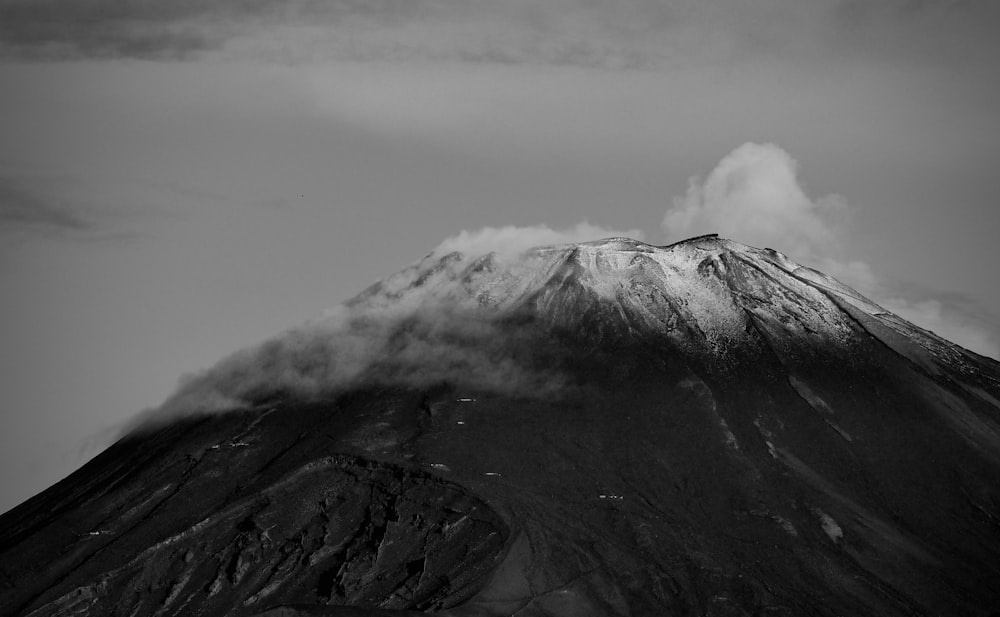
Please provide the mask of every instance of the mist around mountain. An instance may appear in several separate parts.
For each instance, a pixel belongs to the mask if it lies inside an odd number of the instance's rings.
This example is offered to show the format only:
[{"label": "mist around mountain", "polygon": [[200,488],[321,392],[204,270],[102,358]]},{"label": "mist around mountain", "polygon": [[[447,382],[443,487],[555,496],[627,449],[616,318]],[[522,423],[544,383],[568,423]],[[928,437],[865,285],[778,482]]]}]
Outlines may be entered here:
[{"label": "mist around mountain", "polygon": [[70,477],[0,518],[0,615],[406,615],[413,611],[449,616],[712,615],[991,615],[1000,605],[1000,365],[894,316],[839,282],[778,253],[707,235],[661,248],[625,238],[534,248],[518,255],[437,253],[382,281],[328,315],[233,356],[186,381],[164,405],[145,414],[133,431]]}]

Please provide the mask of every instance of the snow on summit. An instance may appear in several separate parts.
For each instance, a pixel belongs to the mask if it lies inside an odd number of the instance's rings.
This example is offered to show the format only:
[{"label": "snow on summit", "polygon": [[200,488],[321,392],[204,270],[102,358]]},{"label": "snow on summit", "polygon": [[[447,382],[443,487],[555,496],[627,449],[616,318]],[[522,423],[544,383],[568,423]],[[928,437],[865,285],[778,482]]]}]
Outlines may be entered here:
[{"label": "snow on summit", "polygon": [[611,238],[583,243],[537,247],[508,260],[493,254],[469,261],[460,252],[424,261],[374,286],[352,302],[352,306],[373,308],[397,303],[417,305],[444,301],[488,308],[499,313],[526,309],[553,323],[569,327],[596,304],[605,304],[636,333],[677,333],[699,331],[712,346],[721,347],[745,336],[748,314],[779,322],[791,331],[808,332],[835,340],[845,339],[851,329],[827,291],[838,291],[832,284],[827,290],[793,274],[802,268],[776,251],[757,249],[712,235],[660,247],[627,238]]},{"label": "snow on summit", "polygon": [[248,407],[274,396],[316,397],[363,383],[417,385],[444,382],[488,389],[516,389],[542,394],[560,390],[565,380],[555,367],[571,346],[592,350],[634,343],[685,356],[722,359],[738,354],[774,353],[792,358],[822,347],[848,357],[859,342],[874,337],[930,371],[936,358],[947,358],[969,370],[968,352],[898,318],[832,278],[794,262],[775,250],[750,247],[712,234],[660,247],[621,236],[580,243],[540,246],[515,254],[433,254],[377,283],[320,320],[293,329],[254,348],[238,352],[207,371],[188,379],[160,409],[170,414]]}]

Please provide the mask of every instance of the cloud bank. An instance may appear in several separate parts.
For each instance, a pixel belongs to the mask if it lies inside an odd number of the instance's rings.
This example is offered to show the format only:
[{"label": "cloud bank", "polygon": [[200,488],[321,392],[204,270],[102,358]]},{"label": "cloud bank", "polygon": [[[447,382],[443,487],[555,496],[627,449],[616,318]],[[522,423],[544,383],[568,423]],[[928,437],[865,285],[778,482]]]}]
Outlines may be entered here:
[{"label": "cloud bank", "polygon": [[812,199],[799,179],[798,163],[785,151],[773,143],[745,143],[726,155],[705,178],[691,178],[685,195],[675,198],[661,225],[668,238],[675,240],[705,233],[716,233],[759,247],[770,247],[789,254],[793,259],[812,265],[841,280],[892,312],[963,347],[994,358],[1000,358],[1000,338],[986,319],[955,304],[931,297],[914,297],[901,291],[900,285],[884,280],[865,261],[848,259],[850,219],[852,211],[843,197],[836,194]]},{"label": "cloud bank", "polygon": [[121,57],[166,60],[191,59],[216,51],[296,63],[328,59],[566,65],[609,68],[648,67],[707,57],[717,60],[776,53],[808,53],[819,57],[852,53],[912,55],[922,49],[935,49],[935,57],[957,63],[981,57],[994,38],[988,26],[999,15],[992,2],[915,2],[911,0],[888,0],[876,3],[853,0],[763,0],[752,3],[729,0],[672,1],[648,0],[554,0],[543,3],[515,0],[472,2],[461,0],[331,0],[325,3],[308,0],[241,0],[150,2],[139,0],[0,0],[0,49],[5,55],[30,58]]}]

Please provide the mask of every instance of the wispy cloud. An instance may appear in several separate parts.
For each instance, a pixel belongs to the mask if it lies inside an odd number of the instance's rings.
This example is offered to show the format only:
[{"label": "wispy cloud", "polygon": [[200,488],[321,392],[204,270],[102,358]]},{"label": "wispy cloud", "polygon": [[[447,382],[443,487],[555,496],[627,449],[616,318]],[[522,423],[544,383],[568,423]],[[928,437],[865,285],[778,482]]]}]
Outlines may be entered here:
[{"label": "wispy cloud", "polygon": [[565,351],[560,345],[539,345],[548,334],[529,322],[512,329],[504,316],[483,304],[479,296],[456,293],[455,280],[467,276],[469,266],[488,253],[495,253],[506,269],[517,261],[508,261],[522,251],[538,245],[580,242],[621,235],[640,236],[639,230],[618,231],[582,222],[563,230],[545,225],[491,228],[462,232],[443,241],[424,261],[388,277],[350,301],[325,313],[321,318],[285,332],[260,345],[237,352],[206,371],[184,378],[178,388],[159,408],[144,413],[133,425],[165,419],[181,414],[219,412],[259,404],[277,396],[308,398],[327,396],[360,383],[427,387],[443,384],[530,397],[562,396],[577,388],[561,367]]},{"label": "wispy cloud", "polygon": [[10,231],[19,230],[58,231],[83,231],[93,229],[95,222],[83,207],[66,201],[63,196],[23,180],[0,177],[0,230]]},{"label": "wispy cloud", "polygon": [[[456,261],[435,260],[436,268],[404,271],[382,282],[380,289],[327,312],[321,319],[293,329],[258,346],[232,354],[207,371],[184,378],[178,388],[160,407],[141,414],[130,426],[167,420],[179,415],[220,412],[257,405],[285,396],[301,399],[330,396],[361,383],[427,388],[446,384],[462,388],[503,392],[525,397],[548,397],[564,393],[570,382],[557,365],[562,359],[557,345],[539,353],[537,346],[544,333],[528,325],[512,329],[476,302],[434,296],[434,283],[425,280],[456,275],[447,268]],[[460,261],[463,268],[471,262]]]},{"label": "wispy cloud", "polygon": [[888,279],[875,273],[867,262],[857,260],[851,261],[833,256],[829,256],[816,262],[823,271],[848,284],[889,311],[909,321],[946,339],[973,351],[1000,360],[1000,333],[997,316],[992,314],[982,305],[966,295],[947,292],[937,292],[911,283]]},{"label": "wispy cloud", "polygon": [[60,2],[56,0],[8,0],[0,3],[0,52],[7,57],[42,60],[88,57],[93,58],[122,57],[149,59],[175,59],[191,57],[198,52],[219,47],[229,34],[217,23],[198,25],[198,19],[208,12],[208,5],[200,6],[195,2],[164,3],[154,4],[125,0],[104,0],[92,2]]},{"label": "wispy cloud", "polygon": [[211,3],[193,1],[152,3],[135,0],[104,0],[81,2],[50,0],[6,0],[0,3],[0,51],[9,57],[48,59],[125,57],[163,60],[190,59],[226,47],[229,54],[286,62],[343,59],[358,61],[439,61],[501,64],[534,63],[604,66],[635,63],[641,54],[621,33],[637,34],[643,19],[637,14],[649,12],[648,2],[632,0],[615,12],[600,4],[564,0],[542,8],[517,0],[504,0],[494,3],[469,3],[456,0],[367,1],[335,0],[319,4],[308,0],[227,0]]},{"label": "wispy cloud", "polygon": [[[989,2],[887,2],[877,10],[855,0],[826,0],[804,3],[793,0],[768,0],[752,3],[728,0],[662,2],[658,0],[557,0],[543,3],[515,0],[470,3],[463,0],[333,0],[321,3],[308,0],[223,0],[211,3],[189,0],[156,4],[139,0],[102,0],[79,2],[56,0],[3,0],[0,4],[0,48],[9,56],[44,58],[85,56],[166,59],[190,58],[218,50],[281,61],[300,62],[330,58],[389,61],[436,60],[482,63],[536,63],[611,68],[626,68],[690,61],[694,57],[739,58],[748,54],[811,50],[820,55],[869,41],[886,40],[902,46],[913,44],[935,47],[927,38],[954,37],[957,31],[977,33],[975,46],[989,39],[986,32],[972,27],[991,11]],[[889,19],[885,16],[906,12],[934,18]],[[882,51],[863,45],[871,54]]]},{"label": "wispy cloud", "polygon": [[145,235],[134,227],[138,221],[183,212],[192,203],[203,204],[224,198],[216,194],[167,182],[148,181],[138,178],[107,176],[85,177],[62,171],[21,165],[15,163],[0,163],[0,233],[8,237],[26,237],[42,235],[78,238],[92,240],[112,240],[131,239]]},{"label": "wispy cloud", "polygon": [[797,161],[776,144],[747,143],[733,150],[705,178],[691,178],[686,195],[674,199],[663,220],[663,231],[673,240],[704,233],[716,233],[760,247],[771,247],[787,253],[797,260],[814,266],[852,286],[887,309],[918,325],[980,354],[1000,359],[1000,331],[994,318],[968,300],[956,303],[954,295],[926,291],[879,276],[866,261],[848,258],[851,208],[842,196],[810,197],[799,179]]}]

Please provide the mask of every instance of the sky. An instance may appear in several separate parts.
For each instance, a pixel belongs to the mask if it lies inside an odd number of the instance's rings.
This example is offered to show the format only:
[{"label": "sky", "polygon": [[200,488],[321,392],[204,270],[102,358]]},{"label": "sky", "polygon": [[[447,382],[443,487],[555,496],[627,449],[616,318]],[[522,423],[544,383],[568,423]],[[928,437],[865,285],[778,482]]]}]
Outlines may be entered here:
[{"label": "sky", "polygon": [[770,246],[843,280],[905,318],[987,356],[1000,357],[998,205],[1000,134],[1000,4],[989,0],[553,0],[543,3],[520,0],[184,0],[162,4],[133,0],[0,0],[0,341],[0,512],[59,480],[112,442],[131,417],[166,400],[182,375],[207,368],[226,355],[304,322],[440,247],[508,247],[534,242],[575,241],[625,233],[657,245],[712,231],[754,246]]}]

